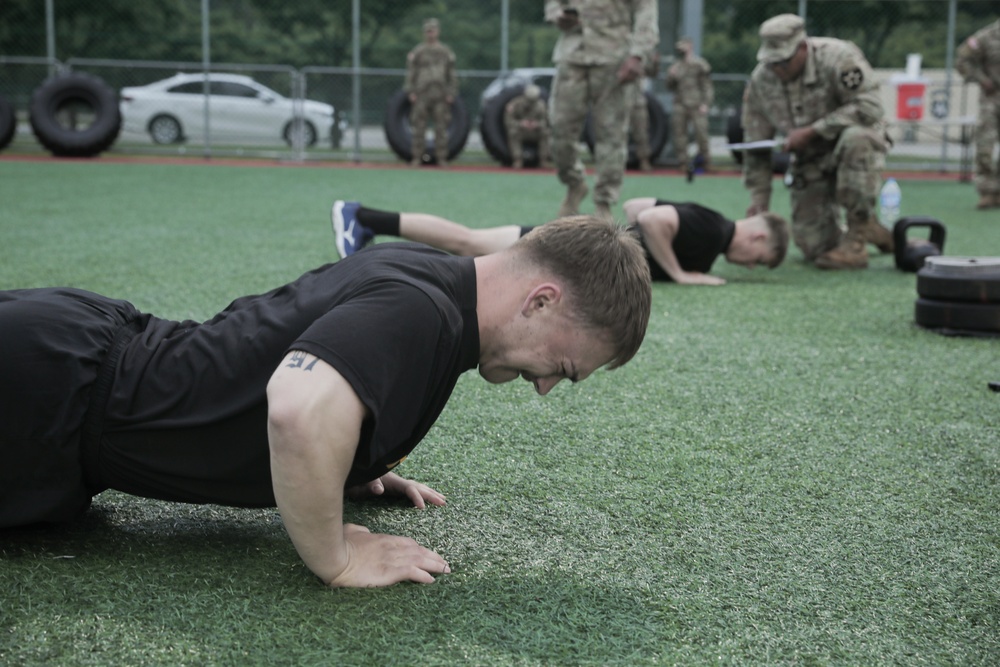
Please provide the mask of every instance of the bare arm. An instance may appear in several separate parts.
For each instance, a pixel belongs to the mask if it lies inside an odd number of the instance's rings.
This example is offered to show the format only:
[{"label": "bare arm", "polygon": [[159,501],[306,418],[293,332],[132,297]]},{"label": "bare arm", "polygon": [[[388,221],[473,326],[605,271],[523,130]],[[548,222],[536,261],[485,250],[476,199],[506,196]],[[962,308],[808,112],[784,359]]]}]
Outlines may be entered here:
[{"label": "bare arm", "polygon": [[370,533],[362,527],[342,524],[344,487],[353,461],[366,409],[348,382],[332,367],[314,356],[295,350],[288,354],[272,376],[267,388],[268,406],[268,432],[274,494],[287,531],[304,563],[329,586],[383,586],[406,580],[429,583],[433,581],[432,574],[450,571],[443,558],[408,538]]},{"label": "bare arm", "polygon": [[726,281],[718,277],[702,273],[685,271],[680,265],[673,248],[673,242],[679,229],[679,218],[675,206],[663,205],[646,209],[638,214],[638,223],[649,251],[655,261],[670,277],[674,282],[681,284],[722,285]]}]

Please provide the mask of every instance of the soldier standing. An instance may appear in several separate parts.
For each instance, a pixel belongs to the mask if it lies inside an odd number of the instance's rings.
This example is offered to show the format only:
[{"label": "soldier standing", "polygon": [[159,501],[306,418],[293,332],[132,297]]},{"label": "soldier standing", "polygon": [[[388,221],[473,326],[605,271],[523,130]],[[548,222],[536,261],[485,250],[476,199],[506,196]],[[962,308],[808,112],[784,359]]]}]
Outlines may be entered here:
[{"label": "soldier standing", "polygon": [[595,158],[597,173],[593,198],[597,215],[611,219],[611,205],[618,201],[627,157],[627,126],[632,97],[626,84],[641,77],[645,63],[658,44],[658,5],[656,0],[573,0],[546,0],[545,20],[558,26],[561,32],[553,53],[557,71],[550,100],[550,114],[552,130],[552,152],[560,180],[568,189],[559,210],[559,216],[576,214],[588,190],[583,165],[579,158],[577,144],[589,110],[592,114],[595,143]]},{"label": "soldier standing", "polygon": [[509,101],[504,109],[504,121],[513,168],[523,169],[523,141],[533,141],[537,142],[539,163],[544,168],[550,168],[550,129],[548,123],[546,102],[541,97],[541,90],[537,85],[529,84],[522,94]]},{"label": "soldier standing", "polygon": [[440,167],[447,167],[448,151],[448,128],[451,118],[451,106],[457,94],[457,77],[455,73],[455,56],[451,49],[439,41],[440,27],[436,17],[425,21],[423,26],[424,42],[416,46],[407,56],[407,73],[404,88],[412,105],[410,119],[412,131],[412,153],[411,166],[420,166],[425,148],[428,115],[433,116],[436,161]]},{"label": "soldier standing", "polygon": [[708,111],[714,96],[710,64],[703,58],[694,54],[692,41],[684,36],[675,45],[678,60],[674,62],[668,70],[666,80],[667,90],[674,93],[672,117],[672,129],[676,156],[680,161],[681,168],[689,172],[693,172],[693,165],[689,162],[688,149],[688,139],[689,125],[693,125],[698,151],[696,163],[707,169],[710,162],[708,122]]},{"label": "soldier standing", "polygon": [[975,184],[980,197],[977,209],[1000,208],[1000,166],[994,162],[993,155],[994,147],[998,140],[1000,124],[1000,19],[978,31],[963,42],[957,51],[956,68],[967,81],[980,85],[979,108],[976,131]]},{"label": "soldier standing", "polygon": [[[860,50],[850,42],[829,38],[807,37],[802,17],[785,13],[765,21],[760,28],[761,46],[757,55],[758,63],[745,90],[742,121],[747,142],[785,136],[783,148],[794,156],[789,168],[793,239],[808,261],[823,269],[858,269],[868,267],[867,241],[875,244],[884,252],[892,252],[892,234],[876,220],[875,207],[887,150],[891,143],[886,132],[885,115],[871,67]],[[767,210],[770,203],[772,179],[771,150],[747,152],[743,168],[743,181],[751,196],[750,216]],[[847,233],[842,233],[839,223],[839,207],[846,209]]]}]

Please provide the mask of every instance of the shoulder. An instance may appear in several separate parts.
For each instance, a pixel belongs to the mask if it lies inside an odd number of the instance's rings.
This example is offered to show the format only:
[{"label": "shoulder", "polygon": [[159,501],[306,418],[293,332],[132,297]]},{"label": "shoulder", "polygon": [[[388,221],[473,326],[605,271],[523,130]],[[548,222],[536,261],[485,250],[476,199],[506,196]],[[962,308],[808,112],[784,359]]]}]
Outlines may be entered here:
[{"label": "shoulder", "polygon": [[780,82],[769,67],[762,63],[758,63],[751,73],[747,91],[754,89],[755,91],[764,88],[769,88]]},{"label": "shoulder", "polygon": [[868,66],[867,60],[860,48],[856,46],[853,42],[832,38],[818,37],[820,38],[809,38],[809,42],[813,47],[813,51],[819,64],[832,66],[853,65],[861,65]]}]

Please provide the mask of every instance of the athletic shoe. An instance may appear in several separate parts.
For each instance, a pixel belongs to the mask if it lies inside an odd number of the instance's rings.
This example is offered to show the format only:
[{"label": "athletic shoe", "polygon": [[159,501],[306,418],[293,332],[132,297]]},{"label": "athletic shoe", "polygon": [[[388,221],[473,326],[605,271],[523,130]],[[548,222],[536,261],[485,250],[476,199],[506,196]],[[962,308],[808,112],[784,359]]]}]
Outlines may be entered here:
[{"label": "athletic shoe", "polygon": [[353,254],[365,246],[375,235],[373,231],[358,222],[356,218],[357,211],[360,207],[360,203],[337,200],[333,205],[331,214],[335,240],[336,248],[341,258],[345,258]]}]

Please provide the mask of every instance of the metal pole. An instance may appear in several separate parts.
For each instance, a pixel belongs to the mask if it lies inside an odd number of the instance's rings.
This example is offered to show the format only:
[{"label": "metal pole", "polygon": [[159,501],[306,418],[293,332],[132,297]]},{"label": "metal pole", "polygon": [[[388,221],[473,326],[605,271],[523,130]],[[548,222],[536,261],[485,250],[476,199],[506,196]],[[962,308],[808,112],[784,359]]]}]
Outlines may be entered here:
[{"label": "metal pole", "polygon": [[509,5],[509,0],[502,0],[501,25],[501,60],[500,67],[502,72],[507,72],[509,68],[509,24],[510,20]]},{"label": "metal pole", "polygon": [[681,36],[685,36],[692,40],[695,53],[702,54],[702,44],[704,16],[704,0],[683,0],[682,12],[681,16],[682,26]]},{"label": "metal pole", "polygon": [[46,24],[46,42],[47,58],[49,62],[49,76],[53,76],[56,72],[55,33],[55,26],[53,0],[45,0]]},{"label": "metal pole", "polygon": [[210,55],[209,8],[210,0],[202,0],[201,4],[202,22],[202,42],[203,58],[202,62],[203,70],[204,114],[204,132],[203,136],[204,142],[203,154],[206,159],[211,158],[210,109],[210,87],[209,74],[211,59]]},{"label": "metal pole", "polygon": [[807,4],[808,4],[807,0],[799,0],[798,5],[798,14],[805,22],[807,18]]},{"label": "metal pole", "polygon": [[354,145],[352,159],[356,162],[361,162],[361,87],[360,70],[361,66],[360,45],[360,0],[352,0],[352,89],[353,105],[352,112],[354,123]]},{"label": "metal pole", "polygon": [[[945,80],[946,100],[949,108],[945,118],[951,115],[951,95],[952,73],[954,63],[955,29],[957,5],[957,0],[950,0],[948,8],[948,15],[946,45]],[[946,123],[942,129],[941,160],[940,172],[946,171],[947,148],[949,127]]]}]

